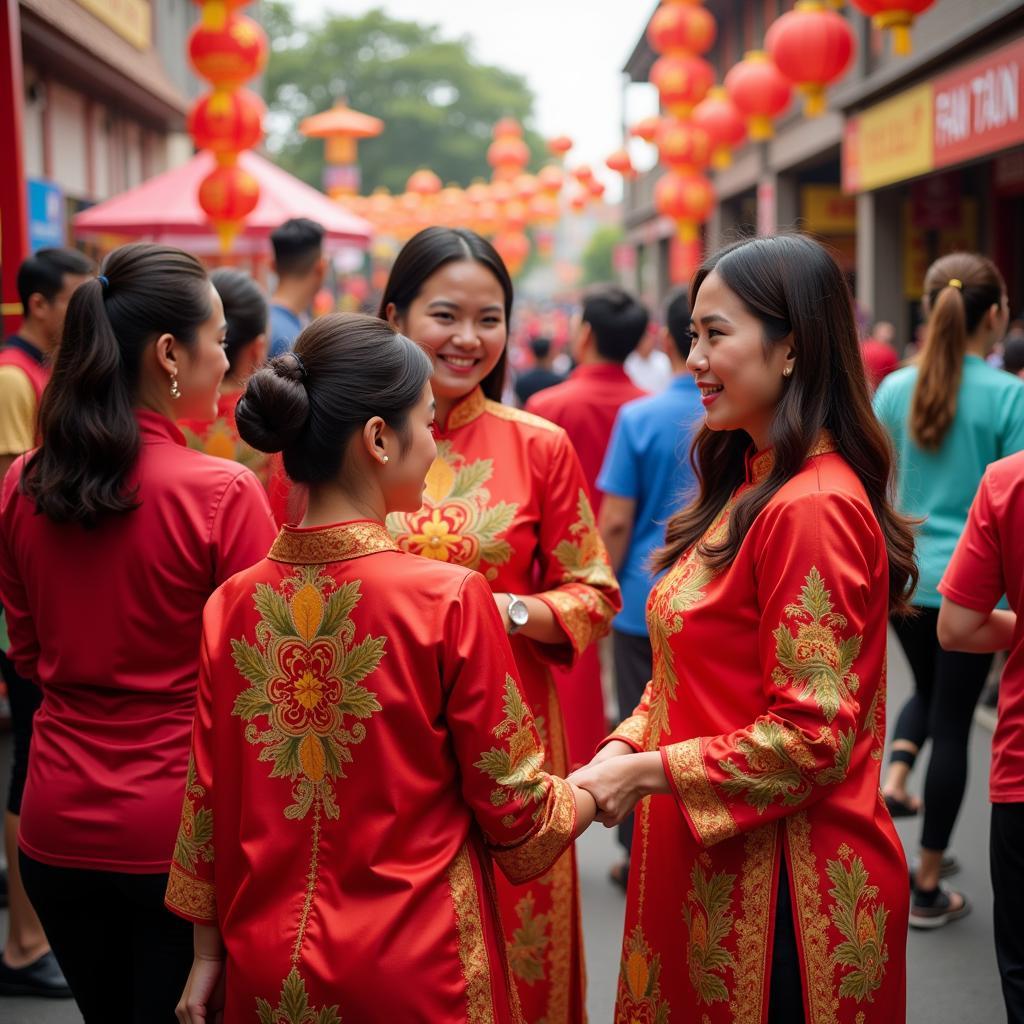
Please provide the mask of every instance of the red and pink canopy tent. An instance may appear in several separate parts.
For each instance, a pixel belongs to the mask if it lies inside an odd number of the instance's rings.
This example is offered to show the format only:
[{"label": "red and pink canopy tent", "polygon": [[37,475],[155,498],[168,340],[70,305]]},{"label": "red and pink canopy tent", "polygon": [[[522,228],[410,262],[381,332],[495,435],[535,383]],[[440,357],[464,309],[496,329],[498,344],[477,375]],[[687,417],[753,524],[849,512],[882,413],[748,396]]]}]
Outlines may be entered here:
[{"label": "red and pink canopy tent", "polygon": [[[73,219],[74,236],[85,241],[99,241],[112,236],[173,244],[202,256],[220,253],[219,238],[198,203],[198,184],[216,166],[212,155],[205,150],[183,165],[163,173],[134,188],[77,214]],[[232,245],[232,254],[249,256],[268,253],[268,235],[288,218],[306,217],[320,223],[325,228],[325,247],[329,252],[344,248],[368,248],[373,227],[321,193],[250,150],[239,154],[239,165],[259,180],[260,200]]]}]

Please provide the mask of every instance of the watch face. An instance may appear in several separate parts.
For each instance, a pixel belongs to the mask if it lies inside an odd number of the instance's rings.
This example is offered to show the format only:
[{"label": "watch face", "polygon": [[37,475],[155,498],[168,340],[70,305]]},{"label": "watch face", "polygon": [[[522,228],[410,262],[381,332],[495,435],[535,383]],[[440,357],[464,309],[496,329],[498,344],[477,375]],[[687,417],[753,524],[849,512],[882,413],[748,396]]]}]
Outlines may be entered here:
[{"label": "watch face", "polygon": [[528,620],[528,609],[524,602],[518,599],[513,599],[508,608],[508,613],[510,621],[517,626],[525,625]]}]

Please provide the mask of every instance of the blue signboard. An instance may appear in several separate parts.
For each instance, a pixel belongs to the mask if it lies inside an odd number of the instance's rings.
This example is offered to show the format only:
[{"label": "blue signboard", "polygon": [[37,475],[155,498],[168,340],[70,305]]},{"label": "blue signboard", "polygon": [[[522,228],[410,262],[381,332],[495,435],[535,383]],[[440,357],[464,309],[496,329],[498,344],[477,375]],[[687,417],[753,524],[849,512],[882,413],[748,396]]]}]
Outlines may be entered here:
[{"label": "blue signboard", "polygon": [[64,200],[62,192],[59,186],[51,182],[39,179],[27,179],[29,243],[31,253],[43,248],[61,247],[66,244],[65,231]]}]

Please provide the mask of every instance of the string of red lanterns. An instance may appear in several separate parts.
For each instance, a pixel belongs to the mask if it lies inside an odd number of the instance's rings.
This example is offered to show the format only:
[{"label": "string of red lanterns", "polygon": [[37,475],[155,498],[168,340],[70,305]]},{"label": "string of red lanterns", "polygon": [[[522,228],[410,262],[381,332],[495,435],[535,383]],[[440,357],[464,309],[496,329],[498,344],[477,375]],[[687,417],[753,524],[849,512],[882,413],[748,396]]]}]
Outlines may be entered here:
[{"label": "string of red lanterns", "polygon": [[223,252],[229,251],[234,237],[259,200],[259,185],[255,178],[238,165],[238,154],[258,144],[263,134],[262,124],[266,109],[261,99],[242,85],[263,71],[268,55],[267,37],[260,25],[247,16],[236,12],[250,0],[195,0],[201,7],[201,19],[189,37],[189,57],[195,71],[212,85],[212,91],[199,98],[188,116],[188,129],[197,147],[212,152],[218,165],[199,185],[198,202],[217,230]]}]

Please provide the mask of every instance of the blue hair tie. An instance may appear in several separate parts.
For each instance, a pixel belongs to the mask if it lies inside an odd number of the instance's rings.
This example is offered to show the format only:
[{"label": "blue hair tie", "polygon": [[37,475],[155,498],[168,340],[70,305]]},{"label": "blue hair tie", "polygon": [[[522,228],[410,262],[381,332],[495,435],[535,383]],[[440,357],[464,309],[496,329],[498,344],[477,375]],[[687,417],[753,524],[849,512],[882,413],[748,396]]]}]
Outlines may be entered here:
[{"label": "blue hair tie", "polygon": [[105,293],[109,288],[110,283],[108,278],[104,275],[98,275],[98,280],[102,287]]}]

